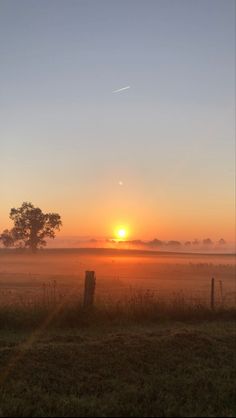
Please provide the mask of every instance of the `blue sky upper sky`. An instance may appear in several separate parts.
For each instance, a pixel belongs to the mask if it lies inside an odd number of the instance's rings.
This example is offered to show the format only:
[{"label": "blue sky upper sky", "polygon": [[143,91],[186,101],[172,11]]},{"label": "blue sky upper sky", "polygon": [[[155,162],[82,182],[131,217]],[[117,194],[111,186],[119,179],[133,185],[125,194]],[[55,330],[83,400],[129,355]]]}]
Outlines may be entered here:
[{"label": "blue sky upper sky", "polygon": [[[107,236],[117,224],[127,225],[133,237],[190,238],[200,235],[222,236],[233,240],[234,210],[235,71],[235,2],[231,0],[149,0],[145,1],[99,0],[0,0],[0,157],[1,229],[6,225],[10,207],[20,205],[24,200],[31,201],[46,210],[57,210],[63,215],[65,234]],[[131,88],[119,93],[112,92],[126,86]]]}]

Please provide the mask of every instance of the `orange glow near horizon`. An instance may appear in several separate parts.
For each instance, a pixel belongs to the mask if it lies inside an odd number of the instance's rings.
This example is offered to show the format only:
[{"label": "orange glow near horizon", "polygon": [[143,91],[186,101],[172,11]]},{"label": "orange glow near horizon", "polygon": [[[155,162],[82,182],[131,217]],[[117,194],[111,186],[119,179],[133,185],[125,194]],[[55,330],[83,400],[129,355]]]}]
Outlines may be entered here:
[{"label": "orange glow near horizon", "polygon": [[[57,238],[66,240],[75,237],[81,237],[102,238],[109,237],[118,241],[129,240],[151,240],[156,238],[164,241],[173,240],[185,241],[189,240],[209,238],[216,242],[223,237],[227,243],[235,243],[235,216],[234,211],[225,200],[219,202],[214,212],[210,204],[202,209],[199,202],[198,210],[192,206],[197,203],[195,199],[190,205],[183,204],[183,195],[180,201],[173,201],[173,207],[167,202],[160,202],[158,207],[152,206],[151,202],[139,201],[135,194],[131,197],[122,192],[122,198],[116,198],[116,192],[106,188],[105,198],[101,201],[97,195],[87,200],[85,204],[80,206],[76,200],[72,209],[69,200],[65,206],[65,201],[58,200],[48,203],[47,198],[40,200],[33,196],[29,199],[34,205],[39,207],[45,212],[57,212],[61,215],[63,224],[60,232],[56,234]],[[22,202],[20,199],[15,201],[1,201],[3,215],[0,220],[0,233],[5,229],[11,229],[13,224],[9,217],[11,207],[19,207]],[[125,236],[123,232],[119,233],[119,230],[125,230]]]}]

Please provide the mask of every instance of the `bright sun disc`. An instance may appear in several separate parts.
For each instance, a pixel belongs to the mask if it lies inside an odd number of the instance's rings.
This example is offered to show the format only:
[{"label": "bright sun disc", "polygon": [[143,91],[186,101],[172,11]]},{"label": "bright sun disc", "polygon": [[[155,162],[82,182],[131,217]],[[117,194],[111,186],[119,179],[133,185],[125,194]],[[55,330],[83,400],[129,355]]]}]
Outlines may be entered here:
[{"label": "bright sun disc", "polygon": [[123,228],[122,228],[118,230],[117,233],[117,237],[121,239],[121,238],[125,238],[127,234],[125,229]]}]

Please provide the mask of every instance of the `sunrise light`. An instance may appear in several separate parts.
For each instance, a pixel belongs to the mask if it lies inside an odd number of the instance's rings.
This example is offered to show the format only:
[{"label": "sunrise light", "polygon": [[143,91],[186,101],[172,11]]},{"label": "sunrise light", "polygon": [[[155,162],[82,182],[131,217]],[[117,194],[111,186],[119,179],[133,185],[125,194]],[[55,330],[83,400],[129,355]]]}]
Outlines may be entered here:
[{"label": "sunrise light", "polygon": [[124,228],[118,228],[117,233],[116,231],[116,235],[117,239],[125,239],[127,235],[127,230]]},{"label": "sunrise light", "polygon": [[0,341],[0,416],[27,416],[148,417],[236,417],[235,377],[236,283],[235,184],[236,83],[235,60],[236,0],[132,0],[126,1],[90,0],[0,0]]}]

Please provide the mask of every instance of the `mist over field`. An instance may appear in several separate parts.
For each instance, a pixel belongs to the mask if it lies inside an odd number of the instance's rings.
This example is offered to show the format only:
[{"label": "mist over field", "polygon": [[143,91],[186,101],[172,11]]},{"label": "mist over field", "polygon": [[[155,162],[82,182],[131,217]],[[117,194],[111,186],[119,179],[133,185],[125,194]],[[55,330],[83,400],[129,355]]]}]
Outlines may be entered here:
[{"label": "mist over field", "polygon": [[112,238],[107,238],[79,237],[61,237],[60,235],[52,241],[48,241],[48,248],[108,248],[133,250],[136,249],[150,251],[162,251],[190,253],[211,253],[236,254],[235,242],[228,242],[222,238],[214,241],[210,238],[189,240],[182,241],[177,239],[163,240],[155,238],[151,240],[134,239],[132,240],[127,239],[123,241]]},{"label": "mist over field", "polygon": [[81,300],[83,294],[85,271],[92,270],[96,272],[97,284],[96,296],[98,300],[108,301],[109,300],[118,301],[134,292],[143,292],[150,291],[159,297],[170,300],[178,296],[184,297],[189,301],[198,301],[209,305],[210,291],[210,283],[213,276],[216,280],[216,292],[217,300],[224,298],[224,304],[234,305],[236,294],[236,259],[234,255],[227,255],[187,254],[163,252],[149,252],[140,250],[110,249],[50,249],[40,251],[34,255],[15,250],[0,250],[0,280],[2,303],[24,300],[43,298],[43,285],[56,284],[58,294],[72,293],[74,299]]}]

